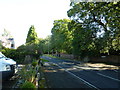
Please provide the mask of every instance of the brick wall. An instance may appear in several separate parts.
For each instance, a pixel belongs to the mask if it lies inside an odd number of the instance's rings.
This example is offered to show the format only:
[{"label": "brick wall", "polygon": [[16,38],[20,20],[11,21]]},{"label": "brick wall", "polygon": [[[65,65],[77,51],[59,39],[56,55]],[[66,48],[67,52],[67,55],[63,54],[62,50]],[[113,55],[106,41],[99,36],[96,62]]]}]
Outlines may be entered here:
[{"label": "brick wall", "polygon": [[112,63],[120,64],[120,56],[110,55],[112,56],[100,57],[92,57],[91,56],[90,61],[99,62]]},{"label": "brick wall", "polygon": [[[120,56],[114,55],[110,55],[112,56],[108,56],[104,57],[105,56],[99,57],[90,57],[89,60],[95,62],[100,62],[103,63],[101,62],[105,63],[103,62],[107,63],[111,63],[120,64]],[[61,57],[70,59],[74,59],[74,55],[70,54],[61,54]]]}]

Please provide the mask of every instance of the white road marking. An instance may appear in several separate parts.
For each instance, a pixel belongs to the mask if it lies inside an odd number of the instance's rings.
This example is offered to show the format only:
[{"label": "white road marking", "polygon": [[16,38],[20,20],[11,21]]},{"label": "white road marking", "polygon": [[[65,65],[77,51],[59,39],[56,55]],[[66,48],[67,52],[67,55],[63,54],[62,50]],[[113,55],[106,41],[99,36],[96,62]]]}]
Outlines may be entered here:
[{"label": "white road marking", "polygon": [[[79,79],[85,83],[85,84],[90,86],[98,90],[100,90],[100,89],[88,82],[74,74],[67,70],[55,63],[53,64],[55,64],[62,69],[63,69],[68,73]],[[113,78],[109,76],[103,75],[105,74],[98,73],[97,74],[102,76],[105,77],[106,77],[113,80],[118,81],[120,82],[120,80],[118,79]],[[77,66],[76,68],[78,68],[79,67],[79,68],[83,69],[84,70],[86,70],[80,67],[78,66],[78,67]],[[119,71],[115,70],[113,71],[117,72]]]},{"label": "white road marking", "polygon": [[93,85],[81,78],[74,74],[63,68],[57,64],[56,64],[59,68],[63,69],[68,73],[77,78],[84,82],[88,87],[89,84],[89,86],[94,88],[98,90],[100,90],[100,89]]},{"label": "white road marking", "polygon": [[113,80],[118,81],[120,82],[120,80],[118,79],[113,78],[109,76],[103,75],[105,74],[98,73],[97,74],[102,76],[105,77],[106,77]]},{"label": "white road marking", "polygon": [[117,70],[113,70],[113,71],[118,72]]},{"label": "white road marking", "polygon": [[[113,78],[109,76],[99,73],[96,73],[99,75],[113,80],[118,81],[120,82],[120,80],[115,78]],[[78,66],[75,67],[80,68],[82,68],[80,69],[87,70]],[[117,70],[113,70],[113,71],[118,72]]]}]

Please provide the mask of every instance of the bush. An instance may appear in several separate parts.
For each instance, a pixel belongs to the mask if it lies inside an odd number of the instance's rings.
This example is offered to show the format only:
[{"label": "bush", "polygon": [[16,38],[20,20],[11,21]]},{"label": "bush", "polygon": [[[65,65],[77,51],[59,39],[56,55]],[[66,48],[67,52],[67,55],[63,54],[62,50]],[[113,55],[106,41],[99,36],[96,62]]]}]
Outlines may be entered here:
[{"label": "bush", "polygon": [[25,57],[25,55],[23,51],[21,49],[21,51],[17,49],[3,48],[1,51],[5,56],[14,60],[18,62],[16,63],[22,63],[24,61]]},{"label": "bush", "polygon": [[20,77],[26,81],[33,82],[35,80],[36,70],[36,69],[31,67],[31,65],[26,65],[26,66],[22,68],[22,69],[19,73]]},{"label": "bush", "polygon": [[41,58],[39,59],[43,61],[41,62],[50,62],[48,60]]},{"label": "bush", "polygon": [[34,67],[39,63],[36,62],[32,62],[32,66]]},{"label": "bush", "polygon": [[16,56],[18,56],[16,50],[17,49],[13,49],[5,48],[0,51],[7,57],[12,59],[17,60],[18,57]]},{"label": "bush", "polygon": [[35,90],[36,86],[32,83],[27,81],[26,82],[22,84],[20,88],[33,88],[31,89],[35,88],[33,89]]}]

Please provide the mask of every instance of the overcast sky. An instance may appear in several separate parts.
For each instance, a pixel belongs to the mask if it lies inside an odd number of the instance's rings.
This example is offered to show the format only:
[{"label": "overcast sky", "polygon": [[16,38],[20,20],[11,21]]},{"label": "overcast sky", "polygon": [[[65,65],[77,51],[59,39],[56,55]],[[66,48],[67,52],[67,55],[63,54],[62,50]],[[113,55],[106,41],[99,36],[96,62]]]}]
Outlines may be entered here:
[{"label": "overcast sky", "polygon": [[9,31],[10,31],[12,36],[14,37],[16,46],[18,46],[25,43],[25,42],[29,28],[32,25],[34,25],[39,38],[45,38],[46,36],[51,34],[51,29],[53,26],[53,21],[59,19],[68,18],[67,15],[67,11],[71,8],[69,7],[70,3],[70,0],[0,0],[0,35],[3,32],[4,28]]}]

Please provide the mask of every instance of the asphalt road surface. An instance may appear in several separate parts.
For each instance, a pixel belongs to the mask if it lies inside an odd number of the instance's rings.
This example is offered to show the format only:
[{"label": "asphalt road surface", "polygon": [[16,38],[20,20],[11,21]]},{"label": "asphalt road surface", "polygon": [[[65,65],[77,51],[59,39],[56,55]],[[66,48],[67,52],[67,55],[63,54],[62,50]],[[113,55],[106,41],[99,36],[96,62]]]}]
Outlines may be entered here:
[{"label": "asphalt road surface", "polygon": [[95,89],[99,90],[104,89],[120,89],[120,68],[116,66],[110,65],[105,65],[101,67],[99,66],[100,64],[91,65],[89,62],[89,64],[80,62],[78,61],[62,60],[45,56],[42,56],[42,58],[47,60],[50,62],[46,62],[44,66],[46,79],[47,79],[47,83],[50,89],[51,88],[78,88]]}]

